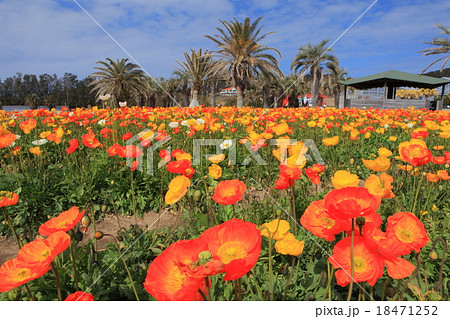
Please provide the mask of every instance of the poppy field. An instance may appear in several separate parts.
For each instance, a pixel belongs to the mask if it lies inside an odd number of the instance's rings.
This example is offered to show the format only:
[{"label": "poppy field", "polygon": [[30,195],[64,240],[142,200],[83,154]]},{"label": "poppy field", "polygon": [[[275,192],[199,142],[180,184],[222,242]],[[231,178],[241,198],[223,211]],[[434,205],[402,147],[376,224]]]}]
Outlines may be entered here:
[{"label": "poppy field", "polygon": [[[47,110],[43,109],[12,112],[0,111],[0,237],[14,239],[18,247],[18,255],[0,265],[0,300],[252,300],[331,300],[381,300],[427,301],[450,300],[450,259],[447,252],[450,239],[449,167],[450,163],[450,112],[410,109],[376,109],[209,107],[202,106],[188,109],[135,107]],[[175,222],[163,227],[158,220],[144,227],[137,222],[149,212],[175,215]],[[101,223],[108,215],[117,218],[119,231],[113,233],[102,232]],[[119,216],[131,216],[131,225],[128,229],[120,225]],[[109,242],[106,248],[98,248],[98,240],[106,238]]]}]

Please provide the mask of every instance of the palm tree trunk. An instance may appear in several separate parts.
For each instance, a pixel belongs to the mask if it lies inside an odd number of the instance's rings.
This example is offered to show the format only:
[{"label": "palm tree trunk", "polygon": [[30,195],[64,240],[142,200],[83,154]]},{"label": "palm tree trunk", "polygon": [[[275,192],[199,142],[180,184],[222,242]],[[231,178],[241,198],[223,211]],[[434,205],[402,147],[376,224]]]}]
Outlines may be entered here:
[{"label": "palm tree trunk", "polygon": [[214,107],[216,103],[215,102],[215,83],[212,83],[211,86],[210,94],[211,102],[211,106]]},{"label": "palm tree trunk", "polygon": [[244,103],[244,96],[243,91],[243,87],[240,83],[239,86],[237,83],[236,87],[237,99],[236,105],[238,108],[243,107]]},{"label": "palm tree trunk", "polygon": [[334,92],[334,96],[335,106],[337,108],[341,108],[339,107],[340,97],[340,89],[338,88],[336,88]]},{"label": "palm tree trunk", "polygon": [[267,88],[265,86],[262,88],[263,102],[263,106],[264,108],[268,108],[269,106],[269,96]]},{"label": "palm tree trunk", "polygon": [[318,104],[319,92],[318,93],[319,85],[319,74],[318,70],[312,70],[313,76],[313,78],[311,84],[312,105],[314,107],[316,107]]}]

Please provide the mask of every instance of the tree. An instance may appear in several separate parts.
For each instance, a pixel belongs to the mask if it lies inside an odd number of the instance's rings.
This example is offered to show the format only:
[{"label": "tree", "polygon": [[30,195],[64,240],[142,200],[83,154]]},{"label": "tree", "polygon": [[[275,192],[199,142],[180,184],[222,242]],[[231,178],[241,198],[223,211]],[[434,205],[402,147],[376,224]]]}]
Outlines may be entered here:
[{"label": "tree", "polygon": [[305,74],[309,73],[312,78],[311,83],[311,87],[312,103],[314,107],[318,105],[319,92],[321,76],[322,71],[325,63],[329,62],[333,62],[337,61],[335,57],[328,52],[332,52],[331,48],[327,48],[325,47],[329,40],[323,40],[317,45],[313,46],[310,44],[299,48],[299,51],[295,57],[291,65],[291,70],[295,70],[293,71],[296,72],[300,70],[300,74]]},{"label": "tree", "polygon": [[28,95],[25,98],[25,102],[32,110],[37,109],[41,101],[41,100],[37,94],[35,93]]},{"label": "tree", "polygon": [[266,51],[275,51],[281,59],[281,55],[278,50],[259,43],[261,41],[272,32],[260,35],[262,27],[257,28],[262,16],[254,22],[250,24],[250,18],[246,18],[243,23],[239,22],[235,17],[233,21],[225,21],[219,20],[226,29],[216,28],[220,33],[213,36],[205,35],[217,44],[218,48],[215,52],[220,59],[215,68],[216,71],[222,70],[227,72],[232,79],[236,88],[237,96],[237,107],[242,107],[244,99],[244,89],[249,86],[249,81],[257,71],[266,73],[273,72],[282,76],[282,72],[279,68],[277,59]]},{"label": "tree", "polygon": [[[450,58],[450,39],[443,37],[436,37],[430,42],[425,42],[426,44],[430,44],[434,46],[417,52],[424,52],[424,56],[440,54],[444,54],[444,56],[436,60],[427,66],[421,73],[423,74],[426,70],[439,61],[444,60],[440,70],[441,72]],[[443,31],[439,34],[450,35],[450,29],[445,27],[441,23],[434,25]]]},{"label": "tree", "polygon": [[96,91],[96,101],[99,101],[101,95],[111,94],[116,106],[118,106],[118,102],[129,100],[133,95],[143,93],[147,88],[144,72],[136,64],[128,62],[128,59],[123,59],[115,61],[107,57],[107,62],[103,61],[97,61],[97,63],[102,65],[102,67],[93,67],[99,71],[90,74],[90,78],[95,79],[89,84],[92,86],[91,93]]},{"label": "tree", "polygon": [[351,77],[348,77],[347,68],[341,69],[337,60],[334,62],[328,62],[326,65],[328,72],[325,76],[327,86],[330,92],[334,96],[335,107],[340,108],[339,104],[340,94],[342,90],[343,86],[340,82],[345,81],[351,79]]},{"label": "tree", "polygon": [[187,74],[191,83],[191,99],[189,107],[195,107],[200,105],[198,98],[199,93],[209,76],[213,74],[214,68],[214,63],[211,56],[207,50],[203,53],[201,48],[197,51],[191,49],[191,53],[184,52],[185,60],[181,62],[177,60],[175,61],[180,64],[181,68],[177,68],[178,70]]}]

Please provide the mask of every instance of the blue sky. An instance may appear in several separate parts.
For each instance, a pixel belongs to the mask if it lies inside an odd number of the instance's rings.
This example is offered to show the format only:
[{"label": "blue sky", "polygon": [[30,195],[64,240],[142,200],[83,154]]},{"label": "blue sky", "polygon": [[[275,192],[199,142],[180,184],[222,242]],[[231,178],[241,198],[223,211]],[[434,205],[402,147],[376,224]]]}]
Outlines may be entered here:
[{"label": "blue sky", "polygon": [[[214,43],[203,35],[214,35],[217,27],[221,26],[219,20],[231,20],[235,17],[242,22],[247,16],[253,20],[263,15],[260,25],[264,33],[275,31],[264,40],[264,44],[278,49],[281,53],[280,66],[285,75],[291,73],[289,67],[300,46],[319,43],[323,38],[334,42],[375,0],[336,0],[330,1],[296,0],[77,0],[152,77],[170,77],[176,64],[175,59],[182,60],[184,51],[201,48],[211,50],[215,49]],[[76,74],[80,80],[92,73],[97,60],[131,58],[88,17],[73,0],[0,0],[0,11],[2,15],[0,22],[0,80],[18,72],[38,75],[44,73],[63,75],[64,71]],[[379,0],[332,48],[342,67],[347,67],[350,76],[358,77],[393,69],[417,74],[439,56],[426,57],[416,51],[429,47],[423,42],[432,40],[440,31],[433,25],[439,22],[449,27],[450,1],[446,0],[421,1],[411,0]]]}]

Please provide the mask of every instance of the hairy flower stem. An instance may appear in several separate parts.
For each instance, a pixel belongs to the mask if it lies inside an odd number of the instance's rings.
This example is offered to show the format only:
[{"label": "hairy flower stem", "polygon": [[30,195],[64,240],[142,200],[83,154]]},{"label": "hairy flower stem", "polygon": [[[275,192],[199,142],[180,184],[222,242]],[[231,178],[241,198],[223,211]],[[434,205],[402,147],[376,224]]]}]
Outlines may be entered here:
[{"label": "hairy flower stem", "polygon": [[35,299],[27,283],[24,284],[24,285],[26,289],[30,299],[30,301],[35,301]]},{"label": "hairy flower stem", "polygon": [[354,223],[355,221],[353,217],[352,219],[352,223],[351,242],[350,252],[351,264],[351,275],[349,289],[347,299],[348,302],[349,300],[350,302],[352,293],[354,278]]},{"label": "hairy flower stem", "polygon": [[[416,192],[412,207],[411,212],[411,213],[415,214],[415,210],[417,203],[419,194],[423,180],[423,175],[421,175],[421,177],[417,187],[416,188]],[[420,215],[419,217],[421,217]],[[419,172],[420,174],[420,171]]]},{"label": "hairy flower stem", "polygon": [[242,301],[241,286],[241,279],[239,278],[235,280],[234,279],[233,285],[234,283],[234,287],[235,299],[237,301]]},{"label": "hairy flower stem", "polygon": [[58,297],[59,301],[62,301],[62,294],[60,285],[59,274],[54,263],[52,261],[51,266],[52,264],[52,269],[55,274],[56,285],[57,289]]},{"label": "hairy flower stem", "polygon": [[76,265],[76,261],[73,246],[73,242],[71,241],[70,245],[69,243],[70,253],[71,257],[74,271],[74,273],[75,289],[77,290],[79,289],[78,274]]},{"label": "hairy flower stem", "polygon": [[293,255],[291,265],[291,269],[286,285],[285,291],[283,297],[283,301],[285,301],[286,300],[286,296],[292,279],[294,271],[296,260],[297,262],[297,257]]},{"label": "hairy flower stem", "polygon": [[437,283],[436,284],[436,291],[442,294],[443,292],[443,274],[445,259],[447,247],[447,244],[445,240],[441,238],[437,238],[433,243],[432,246],[432,250],[434,250],[437,243],[440,242],[442,243],[443,247],[443,249],[441,261],[439,275],[439,279]]},{"label": "hairy flower stem", "polygon": [[[296,215],[295,200],[295,182],[294,182],[291,187],[291,210],[292,218],[295,220],[293,221],[297,221]],[[297,235],[297,223],[294,223],[294,230],[295,228],[294,234]]]},{"label": "hairy flower stem", "polygon": [[116,237],[112,235],[108,234],[104,234],[104,236],[109,236],[113,238],[114,242],[118,252],[120,258],[125,268],[131,283],[133,291],[135,295],[137,301],[140,301],[138,294],[135,287],[134,281],[132,277],[129,269],[126,262],[125,261],[121,252],[119,243]]},{"label": "hairy flower stem", "polygon": [[273,300],[274,294],[274,284],[273,280],[272,261],[272,239],[269,231],[269,284],[270,296],[270,300]]},{"label": "hairy flower stem", "polygon": [[205,301],[212,301],[211,295],[210,286],[209,278],[207,277],[205,277],[205,283],[206,291],[206,295],[204,297]]},{"label": "hairy flower stem", "polygon": [[6,221],[12,232],[15,238],[18,245],[19,249],[21,249],[23,245],[12,223],[9,215],[6,209],[6,207],[3,207],[4,216]]}]

